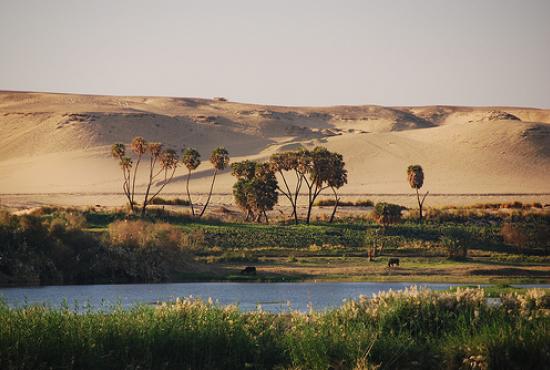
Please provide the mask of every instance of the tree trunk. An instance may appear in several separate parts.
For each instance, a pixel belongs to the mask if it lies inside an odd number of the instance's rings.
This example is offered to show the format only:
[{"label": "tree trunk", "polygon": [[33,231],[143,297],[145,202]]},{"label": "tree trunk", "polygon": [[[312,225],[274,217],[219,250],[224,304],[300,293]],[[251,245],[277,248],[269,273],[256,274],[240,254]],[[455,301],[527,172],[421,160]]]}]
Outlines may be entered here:
[{"label": "tree trunk", "polygon": [[313,202],[311,193],[311,189],[309,189],[308,192],[308,209],[306,219],[306,224],[310,225],[311,210],[312,212]]},{"label": "tree trunk", "polygon": [[142,207],[141,214],[142,219],[145,216],[146,208],[148,204],[148,198],[150,190],[153,180],[153,172],[155,165],[156,159],[153,159],[153,157],[151,157],[150,166],[150,170],[148,186],[147,186]]},{"label": "tree trunk", "polygon": [[287,191],[286,192],[278,186],[279,190],[282,194],[286,196],[290,203],[293,210],[291,217],[293,217],[294,215],[296,225],[297,223],[296,209],[296,205],[293,199],[293,194],[292,194],[289,186],[286,180],[286,178],[281,170],[278,171],[281,176],[285,185]]},{"label": "tree trunk", "polygon": [[199,218],[202,217],[205,212],[211,198],[216,177],[217,173],[217,169],[214,170],[213,178],[210,189],[209,194],[200,214],[199,213]]},{"label": "tree trunk", "polygon": [[419,223],[422,223],[423,216],[422,211],[422,203],[424,203],[420,201],[419,190],[420,189],[416,188],[417,199],[419,207]]},{"label": "tree trunk", "polygon": [[123,168],[123,174],[124,180],[123,187],[123,191],[125,195],[128,200],[130,206],[130,210],[132,214],[134,211],[134,205],[131,197],[130,188],[130,178],[131,180],[130,170],[127,171],[127,170]]},{"label": "tree trunk", "polygon": [[302,185],[303,178],[297,171],[296,173],[296,185],[294,197],[293,208],[293,213],[296,225],[299,223],[297,211],[297,203],[299,195],[300,190]]},{"label": "tree trunk", "polygon": [[188,170],[188,173],[186,185],[186,190],[188,198],[188,202],[189,202],[192,213],[192,216],[195,217],[194,207],[192,201],[189,188],[190,177],[191,175],[191,170]]},{"label": "tree trunk", "polygon": [[332,186],[331,190],[332,188],[335,198],[335,204],[330,218],[329,223],[333,223],[339,202],[340,198],[337,195],[336,191]]},{"label": "tree trunk", "polygon": [[[139,166],[141,161],[142,155],[140,154],[137,159],[136,164],[134,168],[134,173],[133,178],[131,182],[132,186],[131,193],[131,205],[132,213],[134,208],[133,206],[135,198],[135,186],[138,169]],[[130,178],[130,173],[129,176]]]}]

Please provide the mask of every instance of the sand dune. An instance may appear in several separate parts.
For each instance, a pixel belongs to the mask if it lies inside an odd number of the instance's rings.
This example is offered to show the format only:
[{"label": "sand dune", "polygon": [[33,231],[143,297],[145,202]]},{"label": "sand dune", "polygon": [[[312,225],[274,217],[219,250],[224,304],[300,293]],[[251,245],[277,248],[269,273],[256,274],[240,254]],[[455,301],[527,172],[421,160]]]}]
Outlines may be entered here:
[{"label": "sand dune", "polygon": [[[151,141],[160,141],[175,149],[190,146],[197,148],[207,162],[208,153],[216,146],[226,146],[235,160],[246,158],[262,159],[277,151],[322,145],[343,154],[349,170],[349,184],[341,191],[350,194],[410,192],[404,172],[409,163],[423,164],[426,175],[425,188],[435,193],[537,193],[550,192],[550,110],[507,107],[462,107],[440,106],[418,107],[342,106],[317,108],[256,105],[194,98],[121,97],[39,93],[0,92],[0,194],[17,193],[117,193],[120,187],[120,174],[117,164],[109,155],[110,145],[115,142],[128,142],[135,136],[140,135]],[[206,193],[211,168],[203,163],[193,178],[192,189],[197,193]],[[233,180],[227,172],[220,177],[216,187],[217,193],[230,193]],[[182,191],[185,172],[181,169],[167,191],[176,193]]]}]

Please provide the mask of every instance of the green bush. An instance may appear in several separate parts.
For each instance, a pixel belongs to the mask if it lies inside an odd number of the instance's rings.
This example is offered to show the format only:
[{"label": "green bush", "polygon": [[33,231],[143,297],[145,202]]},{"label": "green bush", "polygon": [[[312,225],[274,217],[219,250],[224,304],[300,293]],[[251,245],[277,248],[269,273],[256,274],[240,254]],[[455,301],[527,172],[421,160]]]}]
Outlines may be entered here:
[{"label": "green bush", "polygon": [[[340,205],[338,206],[345,206],[366,207],[370,207],[374,206],[374,204],[371,200],[365,199],[360,199],[354,202],[352,201],[344,201],[340,200],[338,204]],[[314,205],[317,206],[334,206],[336,202],[335,199],[322,199],[317,201],[316,201]]]},{"label": "green bush", "polygon": [[375,219],[378,223],[382,225],[387,226],[391,224],[399,223],[401,221],[401,217],[402,207],[398,205],[384,202],[380,202],[375,205],[374,211],[374,215]]},{"label": "green bush", "polygon": [[155,197],[151,203],[151,204],[156,205],[168,205],[185,206],[189,206],[190,204],[188,200],[187,199],[177,198],[171,199],[167,199],[160,197]]},{"label": "green bush", "polygon": [[446,249],[448,253],[448,257],[452,259],[459,259],[467,257],[468,250],[472,242],[472,235],[466,230],[462,228],[456,227],[446,227],[441,229],[441,242],[442,246]]},{"label": "green bush", "polygon": [[98,234],[82,231],[83,219],[81,214],[69,215],[51,214],[16,216],[3,213],[0,216],[0,284],[99,283],[103,282],[164,281],[187,271],[191,259],[188,254],[186,246],[190,241],[180,229],[172,225],[159,223],[155,224],[143,221],[115,221],[111,226],[105,238],[100,238]]}]

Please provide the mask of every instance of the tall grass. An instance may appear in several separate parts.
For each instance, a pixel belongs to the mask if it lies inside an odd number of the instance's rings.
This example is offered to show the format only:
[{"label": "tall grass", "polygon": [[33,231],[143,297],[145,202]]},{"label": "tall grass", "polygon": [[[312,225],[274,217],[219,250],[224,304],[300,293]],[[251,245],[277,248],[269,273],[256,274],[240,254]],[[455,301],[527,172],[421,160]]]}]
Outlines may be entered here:
[{"label": "tall grass", "polygon": [[550,361],[550,320],[544,309],[550,304],[548,296],[537,290],[506,296],[502,306],[494,307],[486,304],[483,289],[458,289],[453,292],[434,292],[426,290],[411,289],[403,292],[385,292],[368,299],[364,298],[345,302],[340,308],[321,312],[311,311],[304,313],[290,311],[277,314],[260,311],[242,312],[235,306],[218,306],[210,302],[186,299],[155,307],[136,307],[128,311],[94,312],[77,313],[68,309],[55,310],[44,307],[9,308],[0,303],[0,369],[86,368],[91,369],[241,369],[249,368],[342,369],[545,369]]}]

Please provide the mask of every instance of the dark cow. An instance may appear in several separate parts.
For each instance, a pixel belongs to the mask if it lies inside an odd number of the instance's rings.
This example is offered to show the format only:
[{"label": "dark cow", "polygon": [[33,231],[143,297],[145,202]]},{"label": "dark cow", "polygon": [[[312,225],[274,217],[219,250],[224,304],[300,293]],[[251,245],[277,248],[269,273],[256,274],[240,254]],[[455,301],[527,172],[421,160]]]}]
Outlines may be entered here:
[{"label": "dark cow", "polygon": [[240,274],[245,275],[256,275],[256,267],[252,266],[246,266],[242,271],[241,269]]},{"label": "dark cow", "polygon": [[389,258],[388,263],[388,267],[400,266],[399,265],[399,258]]}]

